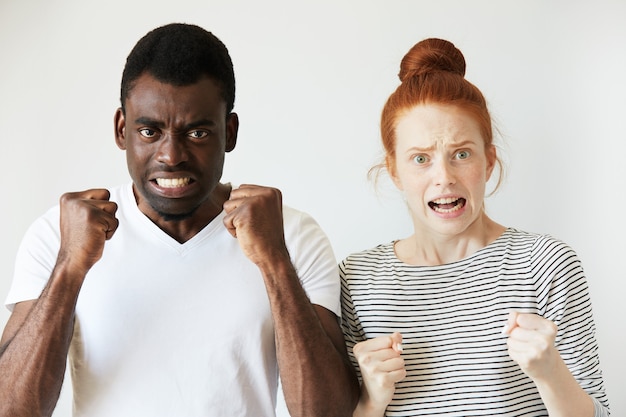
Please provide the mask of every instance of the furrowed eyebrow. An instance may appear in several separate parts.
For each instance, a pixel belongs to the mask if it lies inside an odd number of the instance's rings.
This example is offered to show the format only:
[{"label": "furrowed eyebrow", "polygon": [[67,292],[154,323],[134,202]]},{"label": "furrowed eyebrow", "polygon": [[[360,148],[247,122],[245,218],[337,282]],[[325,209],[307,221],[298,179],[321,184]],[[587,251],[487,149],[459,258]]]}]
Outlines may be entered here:
[{"label": "furrowed eyebrow", "polygon": [[217,124],[213,121],[208,119],[204,119],[193,122],[190,123],[184,126],[186,130],[193,129],[198,127],[205,126],[213,127]]},{"label": "furrowed eyebrow", "polygon": [[456,142],[451,145],[458,148],[469,146],[476,144],[475,143],[469,140],[465,140],[467,141]]},{"label": "furrowed eyebrow", "polygon": [[412,147],[407,150],[407,153],[422,152],[426,152],[434,150],[437,147],[433,146],[431,146],[429,147],[424,148],[418,147]]},{"label": "furrowed eyebrow", "polygon": [[135,123],[139,125],[144,125],[156,127],[161,127],[165,125],[163,123],[147,117],[140,117],[136,119],[135,118]]},{"label": "furrowed eyebrow", "polygon": [[[194,129],[203,126],[213,127],[217,124],[214,121],[207,119],[202,119],[189,123],[182,128],[186,130]],[[150,126],[160,128],[164,127],[165,125],[164,123],[148,117],[138,117],[135,121],[136,124]]]},{"label": "furrowed eyebrow", "polygon": [[[474,145],[474,142],[467,140],[458,142],[450,143],[449,146],[453,148],[461,148]],[[436,146],[432,146],[428,147],[424,147],[426,148],[418,147],[413,147],[407,150],[408,153],[415,152],[427,152],[432,151],[438,147]]]}]

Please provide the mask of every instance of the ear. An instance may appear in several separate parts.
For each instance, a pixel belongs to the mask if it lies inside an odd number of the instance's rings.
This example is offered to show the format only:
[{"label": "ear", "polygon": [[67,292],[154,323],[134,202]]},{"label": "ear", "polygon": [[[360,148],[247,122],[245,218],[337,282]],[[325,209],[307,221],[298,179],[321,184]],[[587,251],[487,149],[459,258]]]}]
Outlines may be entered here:
[{"label": "ear", "polygon": [[486,180],[488,181],[490,178],[493,172],[497,159],[497,151],[495,145],[490,145],[486,150],[487,167],[486,172]]},{"label": "ear", "polygon": [[115,139],[117,146],[122,150],[126,150],[125,129],[125,118],[123,110],[120,108],[118,108],[115,113],[114,117]]},{"label": "ear", "polygon": [[395,158],[391,158],[388,154],[385,159],[385,168],[386,168],[388,172],[390,177],[395,185],[399,190],[403,191],[403,187],[401,182],[397,174],[397,172],[395,164]]},{"label": "ear", "polygon": [[238,115],[232,111],[226,118],[226,136],[225,151],[230,152],[234,149],[236,145],[239,125]]}]

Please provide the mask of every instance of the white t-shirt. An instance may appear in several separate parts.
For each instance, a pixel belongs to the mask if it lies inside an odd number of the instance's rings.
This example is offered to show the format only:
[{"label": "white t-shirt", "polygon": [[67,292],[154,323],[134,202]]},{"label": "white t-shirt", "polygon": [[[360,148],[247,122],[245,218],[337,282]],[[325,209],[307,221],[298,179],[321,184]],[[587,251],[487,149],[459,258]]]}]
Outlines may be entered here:
[{"label": "white t-shirt", "polygon": [[[229,234],[222,223],[224,212],[186,243],[181,244],[165,233],[140,212],[135,202],[131,184],[111,189],[111,199],[120,205],[117,214],[120,224],[112,239],[105,244],[103,256],[89,271],[78,298],[74,335],[69,354],[74,398],[74,416],[169,416],[274,416],[278,376],[273,323],[265,286],[258,268],[245,257],[236,239]],[[333,251],[324,233],[309,215],[284,206],[284,228],[288,250],[304,288],[312,303],[323,306],[340,316],[338,271]],[[37,298],[46,284],[56,260],[59,246],[59,209],[58,205],[36,221],[27,232],[17,256],[13,285],[5,302],[10,310],[18,302]]]}]

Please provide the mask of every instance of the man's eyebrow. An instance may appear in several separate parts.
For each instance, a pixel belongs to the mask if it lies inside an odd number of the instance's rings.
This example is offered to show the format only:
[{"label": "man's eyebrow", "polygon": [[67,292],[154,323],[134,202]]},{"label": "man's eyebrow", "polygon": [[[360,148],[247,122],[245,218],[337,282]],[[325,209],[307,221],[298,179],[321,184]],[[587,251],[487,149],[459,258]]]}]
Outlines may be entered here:
[{"label": "man's eyebrow", "polygon": [[[139,125],[143,125],[155,127],[160,128],[164,127],[164,123],[148,117],[142,116],[135,119],[135,123]],[[183,127],[186,130],[192,129],[203,126],[213,127],[217,125],[213,120],[207,119],[199,119],[201,120],[194,121],[187,124]]]},{"label": "man's eyebrow", "polygon": [[185,127],[186,130],[193,129],[199,127],[205,126],[212,127],[216,126],[216,124],[213,120],[207,119],[201,119],[196,121],[188,123]]},{"label": "man's eyebrow", "polygon": [[162,127],[164,125],[163,123],[151,118],[147,117],[137,117],[139,118],[135,119],[135,124],[142,125],[158,127]]}]

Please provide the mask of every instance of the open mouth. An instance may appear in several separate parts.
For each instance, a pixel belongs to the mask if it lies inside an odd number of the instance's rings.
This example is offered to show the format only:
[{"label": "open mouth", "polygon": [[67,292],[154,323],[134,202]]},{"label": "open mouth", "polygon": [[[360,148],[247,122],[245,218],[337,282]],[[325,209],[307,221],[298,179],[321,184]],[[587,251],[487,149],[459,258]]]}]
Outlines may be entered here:
[{"label": "open mouth", "polygon": [[462,198],[439,198],[428,203],[429,207],[436,212],[441,213],[451,213],[459,210],[464,207],[466,203],[466,199]]},{"label": "open mouth", "polygon": [[158,186],[164,188],[178,188],[183,187],[189,184],[191,180],[189,177],[184,177],[180,178],[156,178],[155,180]]}]

